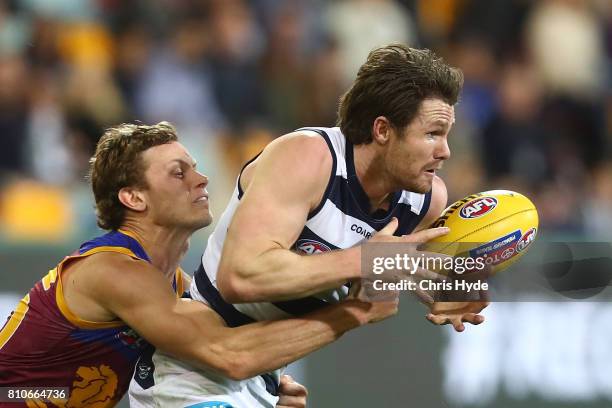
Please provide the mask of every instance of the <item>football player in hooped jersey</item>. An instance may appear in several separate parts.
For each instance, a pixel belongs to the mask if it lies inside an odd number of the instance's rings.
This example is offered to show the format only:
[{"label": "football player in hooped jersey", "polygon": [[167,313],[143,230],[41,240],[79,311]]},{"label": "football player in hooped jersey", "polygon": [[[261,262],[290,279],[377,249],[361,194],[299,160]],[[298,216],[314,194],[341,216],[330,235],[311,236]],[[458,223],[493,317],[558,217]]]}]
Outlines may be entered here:
[{"label": "football player in hooped jersey", "polygon": [[[445,185],[435,173],[450,156],[447,138],[454,121],[454,109],[463,81],[462,72],[447,65],[430,51],[413,49],[400,45],[390,45],[371,52],[351,88],[341,99],[337,128],[304,128],[275,140],[257,157],[243,168],[232,197],[209,241],[191,285],[192,298],[208,303],[231,327],[265,319],[284,319],[310,312],[350,296],[349,286],[360,281],[361,244],[366,240],[397,243],[424,242],[447,233],[447,228],[427,228],[446,206],[447,196]],[[231,403],[241,389],[257,387],[246,381],[239,385],[206,372],[190,373],[166,358],[164,362],[165,381],[157,382],[157,396],[171,398],[183,388],[197,391],[199,395],[217,395],[217,400]],[[485,319],[479,314],[487,302],[431,302],[427,318],[436,325],[452,324],[457,331],[464,330],[464,322],[479,324]],[[277,381],[281,373],[275,372],[272,377]]]},{"label": "football player in hooped jersey", "polygon": [[[244,167],[239,178],[236,195],[209,241],[223,239],[223,253],[214,253],[221,245],[209,245],[203,257],[203,267],[197,272],[191,289],[206,299],[209,293],[208,281],[215,281],[215,288],[228,303],[237,303],[240,310],[258,318],[281,315],[278,310],[290,315],[324,304],[325,294],[335,290],[335,296],[341,298],[346,294],[344,283],[361,279],[359,244],[369,238],[375,242],[425,242],[448,232],[445,228],[427,229],[447,205],[446,185],[435,173],[449,157],[448,136],[455,119],[454,110],[463,81],[462,72],[446,64],[429,50],[419,50],[396,44],[373,50],[361,67],[354,83],[341,99],[338,114],[338,128],[303,128],[275,140],[266,147],[261,155]],[[458,332],[464,329],[463,323],[480,324],[485,318],[478,313],[486,306],[486,302],[445,303],[431,303],[427,318],[435,324],[452,324]],[[313,256],[299,254],[302,245],[314,242],[324,250]],[[251,302],[273,302],[263,305],[251,306]]]},{"label": "football player in hooped jersey", "polygon": [[[187,249],[191,233],[211,223],[211,215],[208,208],[207,177],[196,171],[194,160],[179,142],[172,126],[163,122],[153,126],[125,124],[108,130],[101,139],[92,161],[91,180],[96,202],[99,225],[110,232],[85,243],[73,254],[63,260],[25,296],[0,330],[0,387],[26,387],[33,396],[38,388],[65,387],[69,391],[52,394],[49,400],[33,400],[11,403],[0,401],[0,406],[31,407],[113,407],[126,391],[138,359],[152,355],[151,345],[225,377],[241,380],[278,368],[336,339],[345,331],[395,314],[397,303],[372,304],[353,299],[297,319],[274,322],[261,322],[230,329],[218,315],[204,304],[180,298],[189,283],[178,264]],[[301,407],[305,405],[306,390],[288,377],[275,386],[279,407]],[[136,375],[143,387],[155,371],[154,364],[139,365]],[[268,379],[259,377],[262,383]]]}]

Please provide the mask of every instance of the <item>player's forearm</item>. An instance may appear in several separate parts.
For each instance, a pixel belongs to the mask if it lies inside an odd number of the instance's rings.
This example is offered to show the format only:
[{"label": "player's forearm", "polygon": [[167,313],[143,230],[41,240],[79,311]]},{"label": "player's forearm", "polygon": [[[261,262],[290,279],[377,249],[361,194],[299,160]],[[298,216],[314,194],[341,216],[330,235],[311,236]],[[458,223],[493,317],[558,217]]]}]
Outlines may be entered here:
[{"label": "player's forearm", "polygon": [[226,328],[223,334],[222,349],[218,351],[232,360],[228,365],[235,366],[231,376],[235,379],[248,378],[277,369],[297,360],[314,351],[336,340],[345,332],[367,323],[366,305],[358,301],[346,301],[302,317],[276,321],[259,322],[235,328]]},{"label": "player's forearm", "polygon": [[217,276],[217,281],[220,292],[226,300],[232,303],[239,303],[265,301],[280,301],[301,298],[323,291],[339,287],[345,283],[360,278],[360,248],[356,247],[351,249],[307,256],[300,255],[285,249],[272,249],[253,258],[248,262],[244,262],[245,257],[240,257],[242,262],[231,265],[222,263]]},{"label": "player's forearm", "polygon": [[240,380],[279,368],[337,339],[345,332],[370,321],[370,305],[356,300],[350,300],[335,304],[302,317],[283,320],[258,322],[235,328],[228,328],[217,314],[200,302],[184,300],[176,303],[173,315],[155,324],[155,330],[149,332],[152,326],[139,327],[144,337],[160,351],[201,368],[235,380]]}]

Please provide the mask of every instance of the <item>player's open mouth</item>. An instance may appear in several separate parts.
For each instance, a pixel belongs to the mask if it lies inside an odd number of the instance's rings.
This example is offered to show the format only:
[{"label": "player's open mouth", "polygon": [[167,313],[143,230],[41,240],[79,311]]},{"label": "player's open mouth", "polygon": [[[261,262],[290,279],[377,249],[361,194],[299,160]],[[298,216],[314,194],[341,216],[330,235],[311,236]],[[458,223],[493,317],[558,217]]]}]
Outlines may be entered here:
[{"label": "player's open mouth", "polygon": [[437,171],[441,169],[442,167],[442,163],[440,162],[436,162],[438,163],[434,163],[434,165],[435,167],[426,168],[425,171],[427,173],[432,174],[430,175],[435,175]]},{"label": "player's open mouth", "polygon": [[204,195],[199,197],[193,201],[197,203],[200,202],[208,202],[208,197],[207,195]]}]

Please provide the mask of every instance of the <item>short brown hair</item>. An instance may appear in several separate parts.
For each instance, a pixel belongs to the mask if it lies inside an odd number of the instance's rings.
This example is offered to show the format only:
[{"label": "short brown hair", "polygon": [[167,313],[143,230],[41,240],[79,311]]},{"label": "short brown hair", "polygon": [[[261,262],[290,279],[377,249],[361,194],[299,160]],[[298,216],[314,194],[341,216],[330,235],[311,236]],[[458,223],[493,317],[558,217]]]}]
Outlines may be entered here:
[{"label": "short brown hair", "polygon": [[463,84],[463,73],[458,69],[450,66],[428,49],[415,49],[399,44],[392,44],[372,50],[366,61],[359,69],[356,80],[351,87],[340,99],[337,124],[347,139],[354,144],[369,144],[372,140],[371,128],[377,116],[385,116],[395,128],[402,129],[414,119],[423,100],[432,97],[437,97],[452,105],[456,103]]},{"label": "short brown hair", "polygon": [[91,182],[96,205],[97,222],[100,227],[107,230],[117,230],[124,221],[126,207],[119,201],[118,194],[121,189],[128,186],[146,188],[147,184],[144,175],[145,170],[141,153],[152,147],[178,140],[175,128],[169,122],[161,122],[155,125],[149,126],[137,124],[123,124],[106,130],[98,142],[94,156],[90,160],[90,167],[89,178]]}]

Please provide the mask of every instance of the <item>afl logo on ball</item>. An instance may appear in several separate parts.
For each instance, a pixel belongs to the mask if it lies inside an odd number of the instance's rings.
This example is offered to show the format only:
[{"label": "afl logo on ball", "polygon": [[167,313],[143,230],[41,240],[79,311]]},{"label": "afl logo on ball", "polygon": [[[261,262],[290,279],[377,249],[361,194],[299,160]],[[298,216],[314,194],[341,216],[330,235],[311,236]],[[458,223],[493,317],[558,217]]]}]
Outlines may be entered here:
[{"label": "afl logo on ball", "polygon": [[537,232],[536,228],[532,228],[524,233],[518,242],[517,241],[516,248],[519,253],[520,252],[522,251],[534,241]]},{"label": "afl logo on ball", "polygon": [[330,248],[324,244],[313,240],[305,239],[296,241],[296,249],[301,252],[308,255],[325,252],[330,251]]},{"label": "afl logo on ball", "polygon": [[495,197],[485,196],[487,197],[481,197],[471,201],[464,205],[460,212],[460,217],[466,219],[472,219],[480,217],[490,212],[497,206],[498,202]]}]

